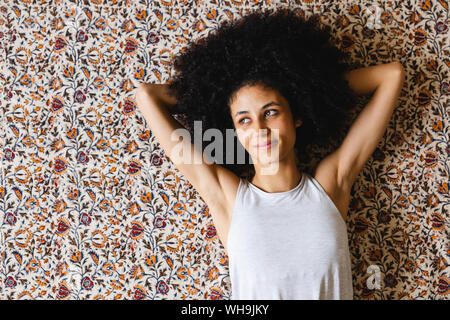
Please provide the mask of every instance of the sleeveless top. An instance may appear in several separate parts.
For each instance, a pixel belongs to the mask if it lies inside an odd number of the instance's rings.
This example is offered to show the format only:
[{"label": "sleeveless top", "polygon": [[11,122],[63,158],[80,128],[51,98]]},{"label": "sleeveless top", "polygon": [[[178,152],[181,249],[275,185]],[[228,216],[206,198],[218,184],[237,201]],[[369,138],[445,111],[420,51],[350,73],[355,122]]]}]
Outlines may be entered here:
[{"label": "sleeveless top", "polygon": [[351,264],[346,224],[335,205],[315,178],[306,173],[302,173],[301,180],[295,188],[285,192],[268,193],[260,189],[247,180],[240,177],[238,189],[227,241],[228,245],[229,271],[231,283],[231,300],[266,299],[313,300],[317,299],[338,300],[353,300]]}]

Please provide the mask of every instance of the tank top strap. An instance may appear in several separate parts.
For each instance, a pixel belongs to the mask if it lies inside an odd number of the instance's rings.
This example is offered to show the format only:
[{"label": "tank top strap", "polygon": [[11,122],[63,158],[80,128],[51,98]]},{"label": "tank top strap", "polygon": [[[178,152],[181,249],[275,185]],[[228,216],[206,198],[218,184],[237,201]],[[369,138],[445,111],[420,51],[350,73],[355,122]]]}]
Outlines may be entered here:
[{"label": "tank top strap", "polygon": [[230,237],[230,235],[233,223],[237,218],[237,217],[243,210],[243,199],[245,199],[244,195],[248,188],[248,184],[246,179],[239,177],[239,182],[238,187],[236,193],[234,205],[231,215],[231,219],[227,240],[227,244]]},{"label": "tank top strap", "polygon": [[234,216],[236,212],[237,212],[241,211],[239,210],[242,206],[243,198],[244,200],[244,195],[247,189],[248,189],[248,184],[246,179],[240,177],[239,182],[238,188],[236,194],[234,207],[232,212],[232,216]]}]

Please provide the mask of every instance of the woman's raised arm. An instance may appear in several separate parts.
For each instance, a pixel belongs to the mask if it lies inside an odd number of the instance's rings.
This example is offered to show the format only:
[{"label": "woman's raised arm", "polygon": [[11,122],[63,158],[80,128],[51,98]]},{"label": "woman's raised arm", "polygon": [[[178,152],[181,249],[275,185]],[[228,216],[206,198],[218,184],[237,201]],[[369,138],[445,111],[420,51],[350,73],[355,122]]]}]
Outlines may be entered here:
[{"label": "woman's raised arm", "polygon": [[[176,103],[176,99],[169,95],[166,84],[155,84],[141,83],[136,91],[136,102],[152,132],[163,149],[177,168],[193,186],[199,193],[211,210],[214,222],[219,232],[223,234],[226,226],[229,220],[230,207],[229,200],[233,198],[231,194],[229,186],[238,184],[239,178],[229,170],[214,162],[210,163],[206,162],[202,150],[196,148],[189,137],[189,131],[182,126],[169,113],[168,109]],[[180,134],[185,134],[181,142],[174,135],[180,137],[176,132],[178,129]],[[201,159],[200,163],[194,162],[194,159]],[[180,150],[182,151],[182,156],[177,156]],[[207,161],[213,161],[209,157]]]}]

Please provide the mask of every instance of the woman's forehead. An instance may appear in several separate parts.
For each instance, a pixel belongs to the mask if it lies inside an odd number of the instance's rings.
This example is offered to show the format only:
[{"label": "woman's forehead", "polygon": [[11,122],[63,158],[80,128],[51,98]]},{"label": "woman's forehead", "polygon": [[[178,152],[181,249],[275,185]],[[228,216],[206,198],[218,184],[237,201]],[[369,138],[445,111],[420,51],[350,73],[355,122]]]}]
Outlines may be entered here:
[{"label": "woman's forehead", "polygon": [[249,111],[250,108],[258,110],[266,105],[271,103],[283,106],[286,104],[286,100],[278,91],[273,89],[269,87],[264,87],[260,85],[254,85],[252,86],[246,86],[241,88],[236,92],[232,101],[230,105],[232,111],[236,112],[241,110],[244,111]]}]

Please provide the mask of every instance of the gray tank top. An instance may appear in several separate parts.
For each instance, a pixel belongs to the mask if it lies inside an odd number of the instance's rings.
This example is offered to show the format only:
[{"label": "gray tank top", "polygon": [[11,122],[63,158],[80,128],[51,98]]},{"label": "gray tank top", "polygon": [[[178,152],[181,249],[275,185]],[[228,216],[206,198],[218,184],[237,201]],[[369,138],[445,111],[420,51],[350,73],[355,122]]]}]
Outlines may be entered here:
[{"label": "gray tank top", "polygon": [[268,193],[260,189],[244,178],[240,179],[227,241],[228,247],[229,269],[231,284],[231,299],[287,299],[291,300],[336,299],[353,300],[353,294],[351,266],[346,224],[336,207],[317,180],[307,173],[303,172],[300,182],[295,188],[285,192]]}]

